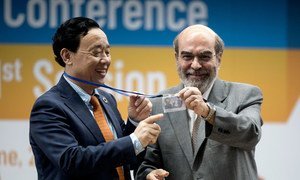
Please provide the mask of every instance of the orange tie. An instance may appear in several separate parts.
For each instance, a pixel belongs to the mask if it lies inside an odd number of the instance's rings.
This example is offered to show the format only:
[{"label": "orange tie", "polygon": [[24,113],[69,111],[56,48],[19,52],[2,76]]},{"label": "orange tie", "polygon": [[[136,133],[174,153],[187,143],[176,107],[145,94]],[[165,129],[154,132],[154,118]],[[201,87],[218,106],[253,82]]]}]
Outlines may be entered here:
[{"label": "orange tie", "polygon": [[[90,102],[93,106],[93,111],[94,117],[101,131],[103,136],[104,136],[105,141],[108,142],[114,140],[114,137],[112,132],[110,129],[108,124],[106,120],[100,104],[98,98],[95,96],[91,96],[91,98]],[[119,177],[120,180],[124,180],[124,173],[122,167],[117,167],[116,169],[118,173]]]}]

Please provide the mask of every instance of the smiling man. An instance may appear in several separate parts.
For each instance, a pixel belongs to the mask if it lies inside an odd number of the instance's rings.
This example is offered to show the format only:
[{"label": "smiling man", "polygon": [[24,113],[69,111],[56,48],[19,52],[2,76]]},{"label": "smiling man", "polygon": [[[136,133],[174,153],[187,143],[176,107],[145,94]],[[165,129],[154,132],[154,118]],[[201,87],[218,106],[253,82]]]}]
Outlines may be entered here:
[{"label": "smiling man", "polygon": [[[151,111],[152,105],[148,98],[137,96],[130,96],[128,111],[129,120],[125,123],[122,119],[117,107],[116,101],[112,95],[98,88],[92,84],[103,84],[111,61],[110,46],[107,37],[96,22],[88,18],[78,17],[66,21],[58,28],[53,38],[53,48],[55,59],[64,69],[65,73],[61,78],[58,84],[37,99],[32,109],[30,120],[30,142],[34,156],[39,180],[45,180],[108,179],[130,179],[128,165],[136,165],[137,157],[144,149],[149,144],[155,143],[161,128],[155,123],[162,115],[149,116]],[[138,124],[137,127],[133,124]]]},{"label": "smiling man", "polygon": [[[164,115],[163,120],[157,122],[161,128],[161,132],[156,143],[148,147],[146,152],[145,159],[138,171],[137,175],[137,179],[142,179],[157,180],[165,178],[175,180],[189,180],[193,179],[216,180],[258,180],[256,164],[254,159],[255,147],[261,137],[261,130],[262,122],[261,115],[262,93],[258,87],[247,84],[224,81],[218,78],[218,72],[220,67],[224,46],[222,39],[211,29],[202,25],[193,25],[183,30],[174,40],[175,56],[177,65],[177,69],[181,82],[178,86],[165,90],[160,94],[173,94],[180,97],[187,107],[187,110],[167,113]],[[152,114],[158,114],[163,112],[162,100],[158,98],[152,101],[153,105]]]}]

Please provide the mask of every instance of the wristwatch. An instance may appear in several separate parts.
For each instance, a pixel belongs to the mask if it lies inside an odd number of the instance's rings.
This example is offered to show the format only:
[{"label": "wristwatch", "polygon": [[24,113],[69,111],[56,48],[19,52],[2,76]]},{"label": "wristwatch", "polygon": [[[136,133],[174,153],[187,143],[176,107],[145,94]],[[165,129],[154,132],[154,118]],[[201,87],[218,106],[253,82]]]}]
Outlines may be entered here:
[{"label": "wristwatch", "polygon": [[208,117],[204,117],[204,120],[209,122],[209,123],[213,124],[213,117],[216,111],[216,109],[214,105],[208,102],[206,103],[209,109],[209,112],[207,116]]}]

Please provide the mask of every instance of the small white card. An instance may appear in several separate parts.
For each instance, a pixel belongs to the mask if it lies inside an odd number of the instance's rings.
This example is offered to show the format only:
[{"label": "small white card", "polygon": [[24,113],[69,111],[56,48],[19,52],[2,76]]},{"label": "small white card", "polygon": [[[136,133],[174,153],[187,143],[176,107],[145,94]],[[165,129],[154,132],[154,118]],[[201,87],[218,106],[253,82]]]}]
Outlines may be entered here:
[{"label": "small white card", "polygon": [[164,95],[162,98],[162,104],[164,112],[165,113],[179,111],[185,110],[186,108],[185,104],[184,103],[180,97],[172,95]]}]

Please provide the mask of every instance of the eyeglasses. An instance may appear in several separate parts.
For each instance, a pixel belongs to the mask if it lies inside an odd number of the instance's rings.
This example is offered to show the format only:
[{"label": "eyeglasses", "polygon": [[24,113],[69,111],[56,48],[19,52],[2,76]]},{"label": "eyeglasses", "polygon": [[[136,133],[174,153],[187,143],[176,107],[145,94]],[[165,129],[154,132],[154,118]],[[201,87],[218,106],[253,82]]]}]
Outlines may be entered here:
[{"label": "eyeglasses", "polygon": [[89,52],[91,51],[87,51],[81,50],[82,51],[78,51],[78,52],[92,56],[96,58],[110,57],[110,52],[109,50],[103,51],[96,51],[98,50],[93,51]]}]

